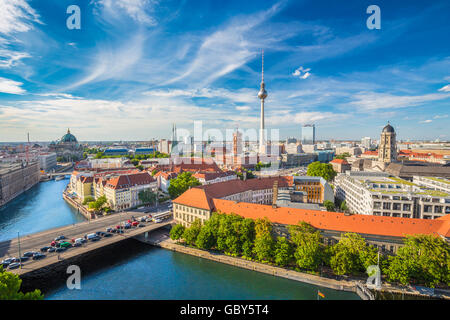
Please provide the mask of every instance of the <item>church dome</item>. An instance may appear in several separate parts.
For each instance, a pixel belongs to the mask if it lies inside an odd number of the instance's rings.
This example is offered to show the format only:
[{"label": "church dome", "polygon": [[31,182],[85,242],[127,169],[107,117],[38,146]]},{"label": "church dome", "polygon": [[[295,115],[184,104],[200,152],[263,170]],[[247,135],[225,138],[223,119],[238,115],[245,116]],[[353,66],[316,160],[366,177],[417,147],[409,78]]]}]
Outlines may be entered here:
[{"label": "church dome", "polygon": [[60,141],[63,143],[71,142],[75,142],[76,144],[77,140],[76,137],[70,133],[70,131],[68,128],[67,134],[66,134],[62,137]]},{"label": "church dome", "polygon": [[388,123],[385,127],[384,127],[382,132],[387,133],[395,133],[395,131],[393,127]]}]

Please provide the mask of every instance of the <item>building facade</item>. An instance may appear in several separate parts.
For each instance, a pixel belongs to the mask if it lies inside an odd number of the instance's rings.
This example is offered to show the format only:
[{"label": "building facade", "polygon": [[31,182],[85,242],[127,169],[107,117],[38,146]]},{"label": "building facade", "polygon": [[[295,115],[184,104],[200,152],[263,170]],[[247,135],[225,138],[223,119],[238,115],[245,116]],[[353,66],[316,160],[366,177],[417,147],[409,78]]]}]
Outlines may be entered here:
[{"label": "building facade", "polygon": [[40,175],[39,164],[37,161],[26,162],[9,163],[0,163],[0,206],[4,205],[15,198],[35,185],[39,182]]}]

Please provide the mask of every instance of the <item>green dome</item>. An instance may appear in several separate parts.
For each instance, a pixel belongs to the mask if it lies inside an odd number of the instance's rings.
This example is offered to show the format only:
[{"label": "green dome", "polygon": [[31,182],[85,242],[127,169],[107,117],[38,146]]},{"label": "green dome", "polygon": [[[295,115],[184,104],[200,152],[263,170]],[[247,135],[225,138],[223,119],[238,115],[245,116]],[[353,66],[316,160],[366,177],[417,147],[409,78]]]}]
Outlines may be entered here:
[{"label": "green dome", "polygon": [[77,140],[75,136],[71,134],[69,129],[68,128],[67,134],[66,134],[62,137],[60,141],[64,143],[67,142],[77,142]]}]

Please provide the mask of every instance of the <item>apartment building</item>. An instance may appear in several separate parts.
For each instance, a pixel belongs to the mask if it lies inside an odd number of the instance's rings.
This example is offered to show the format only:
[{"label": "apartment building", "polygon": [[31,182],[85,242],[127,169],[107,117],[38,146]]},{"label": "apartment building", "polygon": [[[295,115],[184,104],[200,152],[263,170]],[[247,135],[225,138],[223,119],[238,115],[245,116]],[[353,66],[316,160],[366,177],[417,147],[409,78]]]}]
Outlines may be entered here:
[{"label": "apartment building", "polygon": [[334,193],[327,181],[321,177],[298,176],[294,176],[293,181],[294,191],[300,191],[306,194],[307,202],[310,203],[323,204],[324,201],[328,200],[334,202]]},{"label": "apartment building", "polygon": [[39,163],[36,161],[25,162],[21,161],[20,162],[8,163],[0,163],[0,206],[1,206],[12,200],[38,183],[40,178]]},{"label": "apartment building", "polygon": [[335,179],[335,195],[338,199],[346,201],[347,206],[351,212],[360,214],[382,216],[427,219],[435,219],[450,213],[450,193],[430,189],[422,185],[395,177],[390,176],[386,173],[364,172],[350,172],[343,174],[339,174]]},{"label": "apartment building", "polygon": [[40,169],[45,171],[46,172],[47,172],[56,167],[57,163],[57,157],[56,153],[41,153],[38,155],[39,165]]}]

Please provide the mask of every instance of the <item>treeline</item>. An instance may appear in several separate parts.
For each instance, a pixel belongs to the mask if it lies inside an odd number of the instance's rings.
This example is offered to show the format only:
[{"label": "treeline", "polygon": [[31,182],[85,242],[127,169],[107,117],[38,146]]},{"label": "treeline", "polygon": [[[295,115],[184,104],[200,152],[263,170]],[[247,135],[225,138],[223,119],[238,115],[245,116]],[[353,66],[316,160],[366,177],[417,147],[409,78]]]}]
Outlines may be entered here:
[{"label": "treeline", "polygon": [[[285,237],[276,235],[272,225],[268,219],[247,219],[235,214],[213,213],[212,217],[202,225],[199,219],[194,221],[190,227],[186,228],[180,224],[174,226],[170,232],[171,239],[184,242],[188,245],[193,246],[206,250],[216,250],[232,256],[239,256],[243,258],[316,274],[324,268],[330,269],[336,275],[363,275],[368,266],[378,264],[378,249],[368,244],[363,237],[354,233],[347,233],[342,236],[339,242],[333,245],[325,245],[321,233],[310,225],[303,222],[287,228],[289,235]],[[450,285],[450,245],[440,238],[427,235],[406,236],[404,246],[399,249],[396,255],[391,256],[380,254],[380,267],[386,281],[403,284],[419,283],[432,287],[439,285]]]}]

